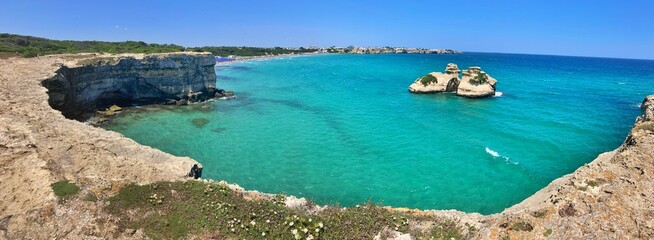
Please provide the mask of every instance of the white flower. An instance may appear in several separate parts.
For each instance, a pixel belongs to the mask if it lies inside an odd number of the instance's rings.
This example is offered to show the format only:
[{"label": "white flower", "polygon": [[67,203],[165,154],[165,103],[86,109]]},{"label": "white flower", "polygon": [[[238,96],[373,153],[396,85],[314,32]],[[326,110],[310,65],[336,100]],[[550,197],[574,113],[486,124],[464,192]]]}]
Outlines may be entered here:
[{"label": "white flower", "polygon": [[292,229],[291,232],[294,236],[295,235],[298,233],[297,229]]},{"label": "white flower", "polygon": [[294,222],[291,222],[290,221],[289,226],[293,226],[294,224]]},{"label": "white flower", "polygon": [[305,233],[309,232],[308,231],[308,230],[309,229],[305,228],[301,230]]},{"label": "white flower", "polygon": [[317,228],[316,227],[315,232],[319,232],[320,230],[321,229]]},{"label": "white flower", "polygon": [[305,239],[308,240],[313,240],[314,239],[312,235],[307,235],[309,236]]},{"label": "white flower", "polygon": [[322,222],[320,222],[319,225],[320,228],[323,228],[324,226]]},{"label": "white flower", "polygon": [[266,220],[266,224],[267,222],[269,225],[270,221],[271,220]]},{"label": "white flower", "polygon": [[264,232],[263,231],[261,235],[264,236],[267,234]]},{"label": "white flower", "polygon": [[254,226],[256,225],[256,222],[253,220],[249,223]]},{"label": "white flower", "polygon": [[312,222],[312,220],[313,219],[309,218],[308,222]]}]

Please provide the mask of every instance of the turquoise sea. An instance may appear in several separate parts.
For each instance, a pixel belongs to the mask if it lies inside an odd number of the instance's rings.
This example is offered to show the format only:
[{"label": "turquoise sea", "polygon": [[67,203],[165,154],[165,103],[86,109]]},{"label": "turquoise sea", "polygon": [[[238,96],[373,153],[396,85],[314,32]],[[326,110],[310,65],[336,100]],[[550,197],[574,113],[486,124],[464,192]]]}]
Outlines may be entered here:
[{"label": "turquoise sea", "polygon": [[[205,165],[204,177],[236,183],[246,188],[271,193],[285,193],[309,198],[321,204],[355,205],[369,200],[391,206],[427,209],[454,209],[485,214],[496,213],[523,200],[556,179],[593,160],[598,154],[615,149],[623,142],[640,110],[639,105],[645,96],[654,93],[654,61],[510,54],[466,53],[459,55],[323,55],[261,60],[217,66],[217,87],[236,91],[237,99],[208,103],[212,109],[203,109],[198,105],[179,107],[149,107],[131,108],[113,119],[106,127],[142,143],[175,155],[192,157]],[[477,65],[497,80],[501,96],[484,99],[464,99],[451,94],[422,95],[410,94],[406,89],[418,77],[432,71],[443,71],[448,62],[457,63],[461,69]]]}]

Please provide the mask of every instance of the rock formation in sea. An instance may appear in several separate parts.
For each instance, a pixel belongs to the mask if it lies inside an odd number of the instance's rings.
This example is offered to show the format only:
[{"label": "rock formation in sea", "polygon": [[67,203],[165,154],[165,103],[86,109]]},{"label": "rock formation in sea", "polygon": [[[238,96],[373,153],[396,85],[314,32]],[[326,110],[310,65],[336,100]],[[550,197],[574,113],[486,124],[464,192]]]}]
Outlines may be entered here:
[{"label": "rock formation in sea", "polygon": [[449,63],[446,68],[445,73],[437,72],[433,72],[426,75],[415,80],[413,84],[410,85],[409,90],[414,93],[430,93],[449,92],[456,91],[457,88],[460,82],[459,75],[460,71],[457,65],[452,63]]},{"label": "rock formation in sea", "polygon": [[461,72],[456,64],[449,63],[445,69],[445,73],[437,72],[433,72],[417,79],[409,86],[409,91],[413,93],[428,93],[455,92],[459,96],[470,98],[477,98],[493,96],[495,93],[496,80],[480,69],[480,67],[471,67],[463,72],[463,77],[461,80],[460,76]]},{"label": "rock formation in sea", "polygon": [[497,81],[478,67],[471,67],[462,73],[463,77],[456,91],[456,95],[471,98],[477,98],[493,96],[495,93],[495,86]]},{"label": "rock formation in sea", "polygon": [[42,84],[48,89],[49,102],[52,107],[60,111],[67,117],[72,119],[79,118],[82,114],[92,112],[97,109],[103,109],[114,104],[121,105],[163,103],[173,100],[186,100],[197,101],[214,97],[216,77],[214,66],[215,58],[210,53],[174,53],[170,54],[155,54],[145,55],[131,54],[100,56],[66,64],[62,63],[55,76],[44,80]]}]

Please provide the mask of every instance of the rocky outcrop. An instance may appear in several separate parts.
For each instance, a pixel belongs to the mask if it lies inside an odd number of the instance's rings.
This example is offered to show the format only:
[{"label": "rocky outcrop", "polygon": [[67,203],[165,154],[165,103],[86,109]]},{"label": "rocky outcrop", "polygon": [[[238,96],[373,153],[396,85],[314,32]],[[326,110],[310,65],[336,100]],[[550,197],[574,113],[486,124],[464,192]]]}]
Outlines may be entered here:
[{"label": "rocky outcrop", "polygon": [[471,67],[467,70],[463,71],[463,79],[459,78],[461,72],[456,64],[449,63],[446,68],[445,73],[437,72],[433,72],[415,80],[413,84],[410,84],[409,91],[413,93],[428,93],[455,92],[459,96],[471,98],[478,98],[491,96],[495,95],[495,86],[497,81],[479,68],[480,67]]},{"label": "rocky outcrop", "polygon": [[189,99],[195,101],[214,97],[216,77],[214,66],[216,61],[210,53],[167,53],[165,54],[149,54],[95,55],[91,57],[62,63],[55,76],[44,80],[42,84],[48,89],[49,103],[55,109],[60,110],[66,117],[79,120],[84,113],[90,113],[98,109],[103,109],[114,104],[122,105],[164,103],[171,100]]},{"label": "rocky outcrop", "polygon": [[456,91],[460,81],[459,76],[460,71],[455,63],[449,63],[446,68],[445,73],[437,72],[433,72],[426,75],[415,80],[413,84],[410,84],[409,91],[415,93],[430,93],[449,92]]},{"label": "rocky outcrop", "polygon": [[496,80],[487,74],[478,67],[471,67],[467,70],[463,71],[463,78],[456,91],[456,95],[471,98],[477,98],[493,96],[495,95],[495,86],[497,82]]}]

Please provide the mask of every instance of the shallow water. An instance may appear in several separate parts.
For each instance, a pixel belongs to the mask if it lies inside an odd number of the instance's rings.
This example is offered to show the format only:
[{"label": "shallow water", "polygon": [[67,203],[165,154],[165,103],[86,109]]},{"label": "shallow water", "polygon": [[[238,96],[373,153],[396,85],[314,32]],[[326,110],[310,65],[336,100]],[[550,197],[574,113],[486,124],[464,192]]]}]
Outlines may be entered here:
[{"label": "shallow water", "polygon": [[[328,55],[275,59],[236,63],[217,67],[218,87],[235,91],[238,97],[233,100],[208,103],[212,109],[201,109],[199,105],[184,107],[149,107],[133,108],[113,119],[106,127],[142,143],[179,156],[190,156],[204,164],[204,177],[235,182],[246,188],[272,193],[286,193],[310,198],[322,203],[356,204],[370,200],[392,206],[428,209],[456,209],[468,212],[495,213],[521,201],[557,178],[591,161],[600,153],[614,149],[621,144],[640,111],[639,104],[646,95],[654,93],[654,61],[527,55],[466,53],[461,55]],[[432,71],[443,71],[448,62],[457,63],[461,69],[477,65],[499,81],[497,87],[502,96],[485,99],[464,99],[451,94],[421,95],[410,94],[406,89],[416,78]]]}]

